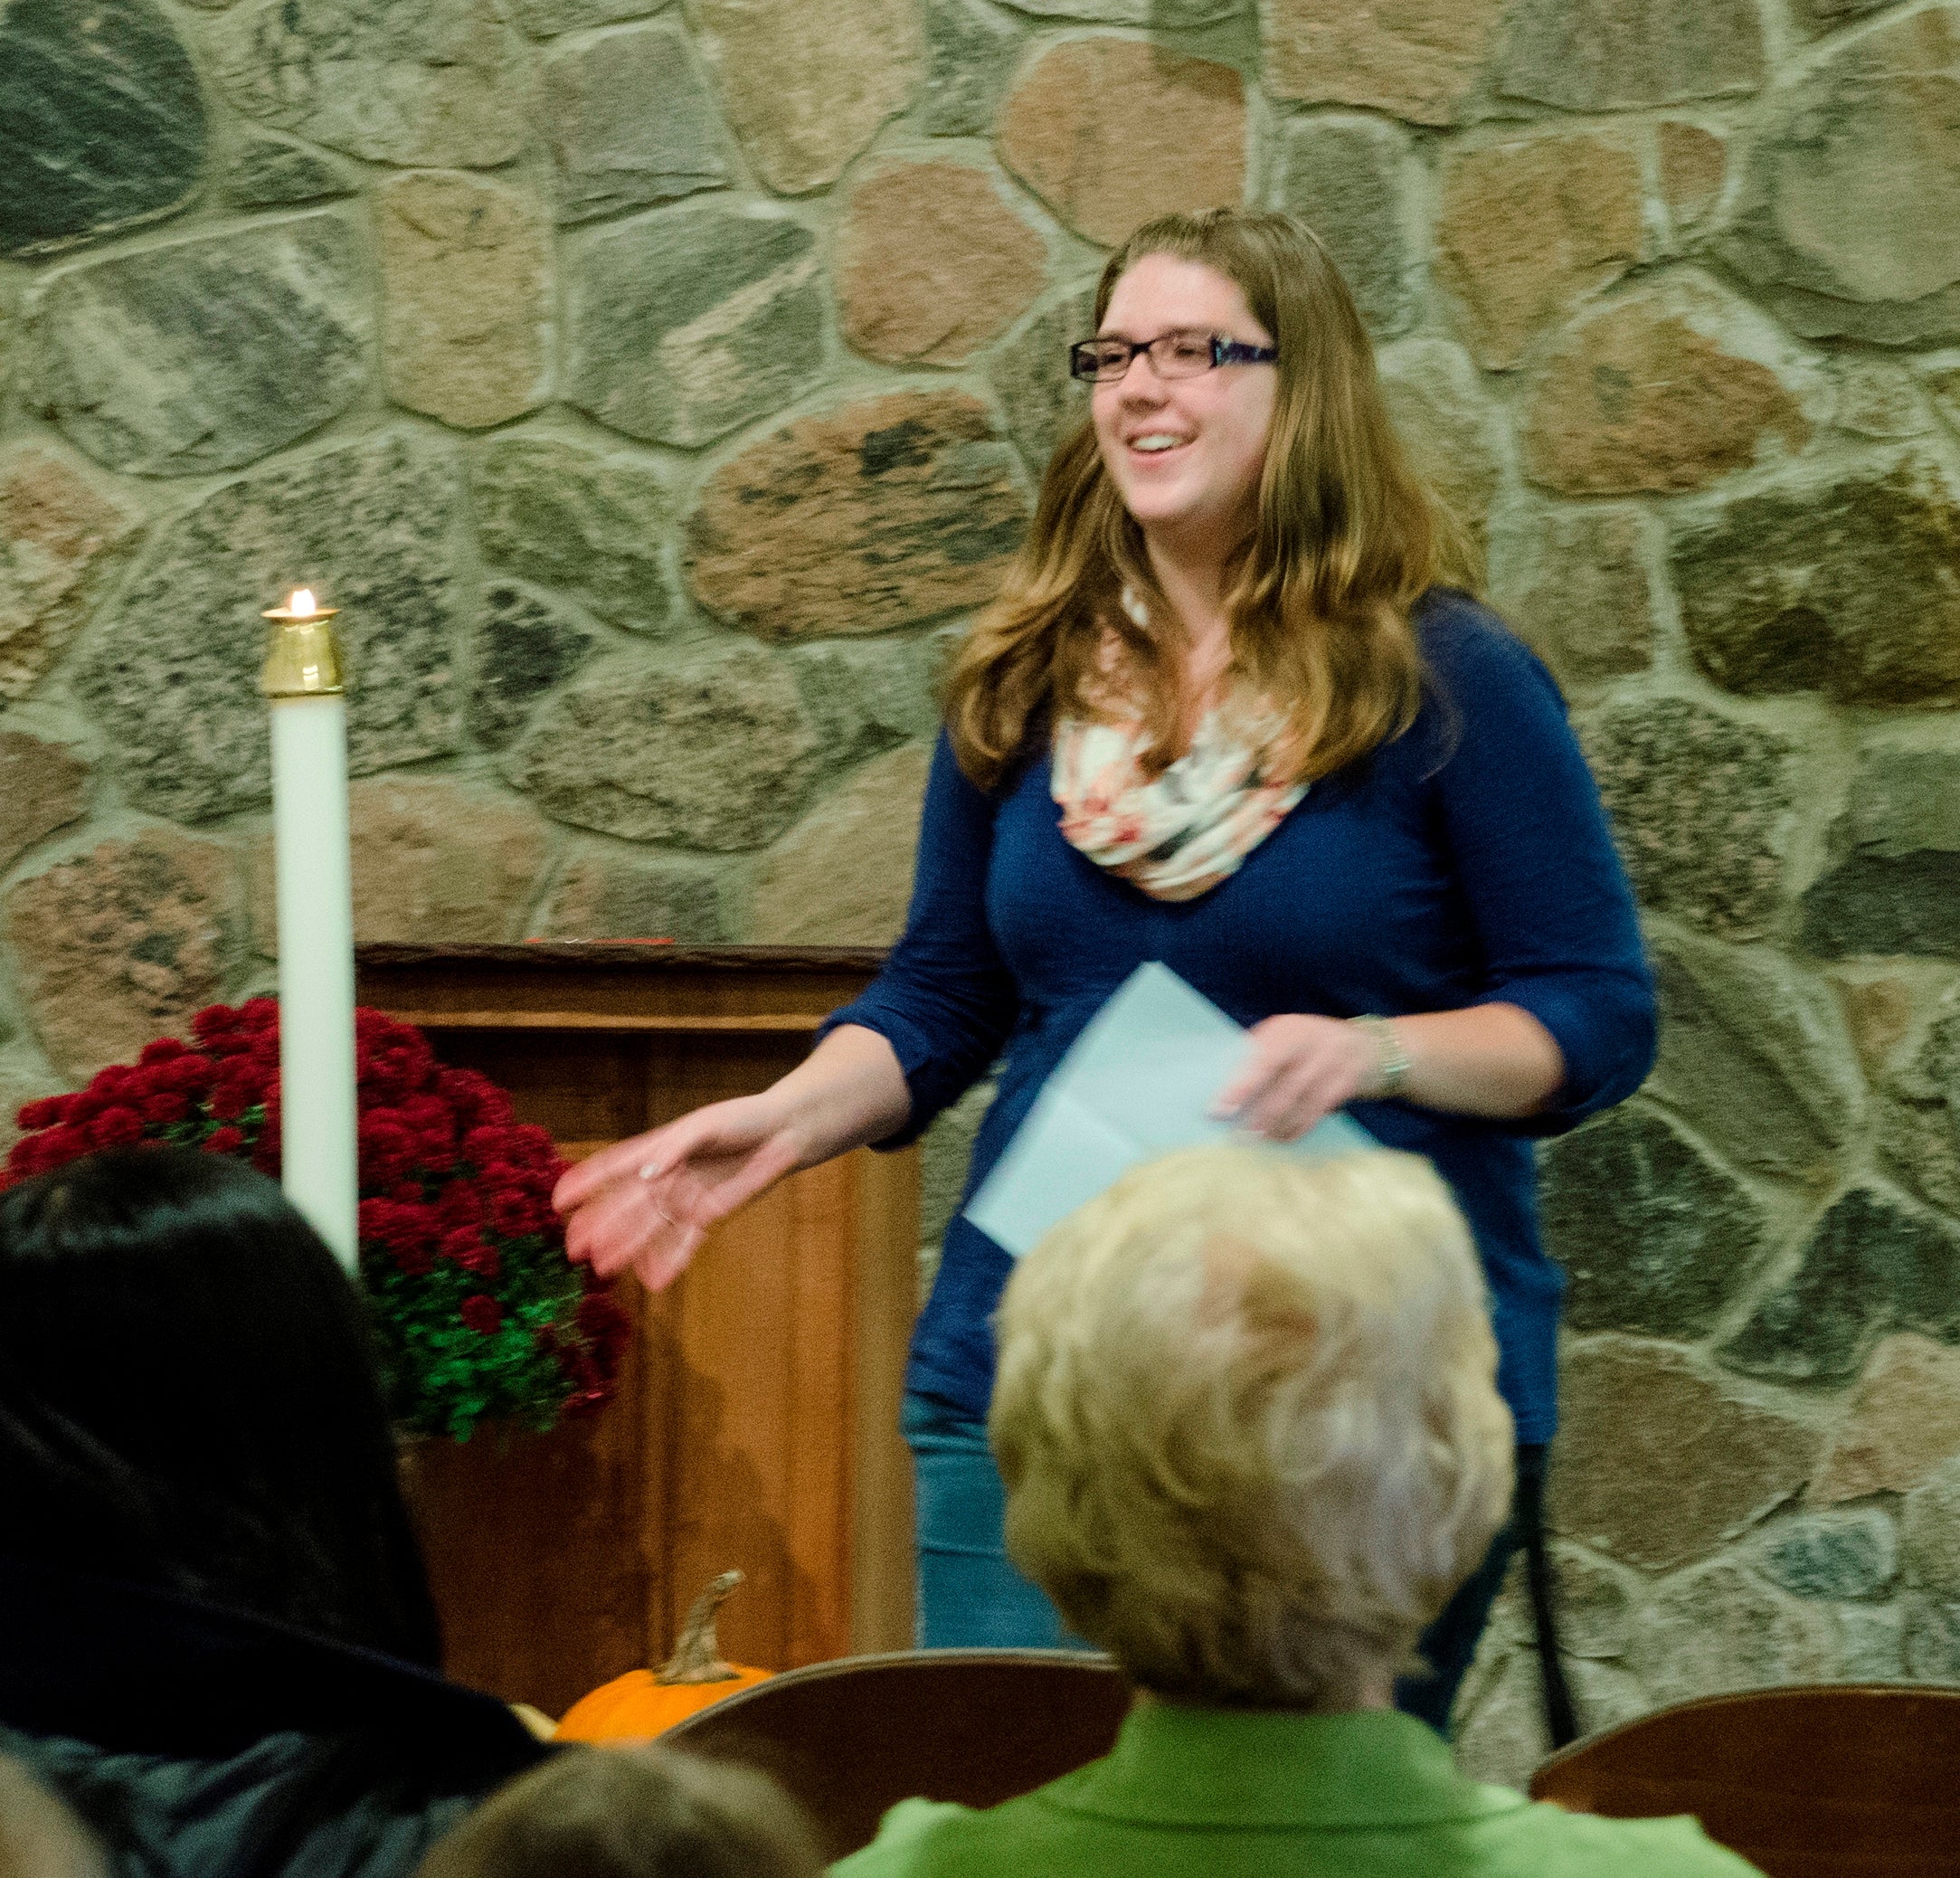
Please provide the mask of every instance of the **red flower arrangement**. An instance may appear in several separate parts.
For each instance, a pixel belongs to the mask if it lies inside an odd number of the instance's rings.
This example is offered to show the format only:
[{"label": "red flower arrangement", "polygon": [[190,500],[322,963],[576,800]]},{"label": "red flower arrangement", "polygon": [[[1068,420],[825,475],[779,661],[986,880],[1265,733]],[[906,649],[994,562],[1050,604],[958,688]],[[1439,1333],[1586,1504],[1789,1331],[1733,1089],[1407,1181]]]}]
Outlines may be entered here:
[{"label": "red flower arrangement", "polygon": [[[465,1439],[479,1418],[514,1418],[541,1428],[601,1404],[611,1394],[629,1328],[623,1312],[584,1269],[570,1266],[549,1197],[564,1166],[544,1129],[515,1124],[507,1096],[481,1074],[442,1067],[420,1031],[371,1009],[356,1010],[360,1260],[395,1419],[407,1430]],[[280,1164],[278,1004],[260,998],[235,1009],[215,1005],[192,1019],[193,1044],[166,1037],[144,1048],[136,1065],[104,1067],[82,1091],[26,1103],[3,1180],[8,1186],[97,1150],[147,1142],[175,1143],[246,1159],[270,1175]]]}]

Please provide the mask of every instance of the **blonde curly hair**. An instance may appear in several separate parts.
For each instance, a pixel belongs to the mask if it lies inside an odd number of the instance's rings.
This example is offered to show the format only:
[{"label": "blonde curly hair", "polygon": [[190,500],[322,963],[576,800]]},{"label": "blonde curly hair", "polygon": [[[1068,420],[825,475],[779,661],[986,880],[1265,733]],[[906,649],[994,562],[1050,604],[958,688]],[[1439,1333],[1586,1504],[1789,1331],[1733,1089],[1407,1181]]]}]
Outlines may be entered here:
[{"label": "blonde curly hair", "polygon": [[1006,1484],[1008,1550],[1082,1636],[1108,1649],[1140,1685],[1169,1698],[1333,1712],[1353,1706],[1383,1673],[1411,1666],[1414,1642],[1482,1557],[1508,1511],[1512,1475],[1512,1420],[1495,1387],[1496,1349],[1472,1236],[1444,1183],[1425,1160],[1384,1150],[1311,1164],[1274,1149],[1223,1143],[1184,1151],[1132,1171],[1046,1236],[1012,1275],[999,1312],[999,1368],[989,1432]]}]

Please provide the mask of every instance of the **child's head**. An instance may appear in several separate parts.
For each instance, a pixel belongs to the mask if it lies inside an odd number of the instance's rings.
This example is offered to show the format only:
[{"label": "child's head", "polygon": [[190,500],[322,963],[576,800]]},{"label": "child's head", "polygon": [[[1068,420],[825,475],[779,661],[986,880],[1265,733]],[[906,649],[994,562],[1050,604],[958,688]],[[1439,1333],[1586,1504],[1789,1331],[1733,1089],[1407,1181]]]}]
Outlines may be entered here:
[{"label": "child's head", "polygon": [[752,1769],[649,1745],[623,1749],[572,1747],[500,1789],[430,1850],[415,1878],[818,1878],[825,1863],[800,1810],[769,1778]]}]

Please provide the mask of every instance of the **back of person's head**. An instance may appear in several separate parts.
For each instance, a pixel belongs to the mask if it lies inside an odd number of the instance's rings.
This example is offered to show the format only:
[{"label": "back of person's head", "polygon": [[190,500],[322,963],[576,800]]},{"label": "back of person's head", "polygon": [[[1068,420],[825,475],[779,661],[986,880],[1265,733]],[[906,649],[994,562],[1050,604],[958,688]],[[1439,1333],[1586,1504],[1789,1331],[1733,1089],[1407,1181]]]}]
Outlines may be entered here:
[{"label": "back of person's head", "polygon": [[431,1850],[415,1878],[815,1878],[824,1864],[801,1812],[776,1784],[759,1771],[651,1746],[620,1749],[572,1747],[498,1790]]},{"label": "back of person's head", "polygon": [[322,1242],[272,1181],[241,1162],[185,1149],[161,1147],[111,1152],[80,1160],[0,1193],[0,1505],[6,1508],[6,1554],[149,1583],[431,1665],[440,1658],[436,1620],[418,1548],[397,1484],[393,1431],[384,1408],[365,1304]]},{"label": "back of person's head", "polygon": [[1132,1171],[1046,1236],[1012,1275],[999,1314],[999,1368],[989,1430],[1008,1491],[1007,1546],[1081,1636],[1109,1649],[1136,1683],[1161,1695],[1216,1704],[1341,1710],[1410,1659],[1416,1639],[1482,1556],[1509,1507],[1512,1456],[1510,1417],[1494,1386],[1496,1354],[1478,1261],[1463,1219],[1426,1161],[1384,1150],[1311,1164],[1274,1149],[1226,1144],[1184,1151]]},{"label": "back of person's head", "polygon": [[66,1804],[11,1756],[0,1755],[0,1878],[110,1878],[110,1862],[100,1842]]}]

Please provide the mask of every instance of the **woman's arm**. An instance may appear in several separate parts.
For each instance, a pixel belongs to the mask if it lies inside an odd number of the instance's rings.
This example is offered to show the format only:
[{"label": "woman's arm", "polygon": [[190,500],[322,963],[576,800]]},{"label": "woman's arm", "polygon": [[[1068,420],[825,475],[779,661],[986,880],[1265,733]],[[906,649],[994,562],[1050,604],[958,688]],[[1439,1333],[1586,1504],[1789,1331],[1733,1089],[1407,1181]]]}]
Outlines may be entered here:
[{"label": "woman's arm", "polygon": [[708,1228],[785,1174],[897,1133],[910,1114],[911,1101],[895,1055],[883,1036],[853,1025],[835,1029],[800,1066],[757,1095],[709,1105],[659,1128],[611,1145],[566,1172],[554,1192],[554,1204],[567,1218],[567,1256],[590,1262],[602,1277],[633,1266],[649,1288],[660,1288],[683,1268]]},{"label": "woman's arm", "polygon": [[1220,1094],[1216,1112],[1275,1141],[1292,1141],[1346,1103],[1390,1095],[1429,1108],[1493,1118],[1520,1118],[1539,1113],[1560,1087],[1565,1075],[1562,1052],[1539,1020],[1514,1005],[1494,1003],[1394,1019],[1387,1029],[1408,1066],[1389,1087],[1387,1039],[1351,1021],[1306,1014],[1275,1015],[1251,1029],[1252,1051],[1243,1070]]},{"label": "woman's arm", "polygon": [[684,1267],[709,1227],[787,1173],[865,1144],[898,1143],[914,1136],[991,1063],[1015,1016],[1016,993],[987,927],[983,894],[992,833],[992,803],[961,774],[942,737],[933,761],[923,812],[913,897],[905,932],[877,979],[857,1000],[832,1015],[810,1058],[762,1092],[704,1107],[656,1131],[609,1147],[564,1176],[553,1198],[566,1219],[567,1253],[609,1276],[631,1266],[651,1288],[666,1285]]},{"label": "woman's arm", "polygon": [[[1549,674],[1522,644],[1465,602],[1465,617],[1442,620],[1429,643],[1440,685],[1452,699],[1451,742],[1432,776],[1442,839],[1482,959],[1484,987],[1478,1002],[1460,1009],[1392,1016],[1387,1033],[1328,1017],[1286,1014],[1256,1025],[1245,1070],[1221,1095],[1219,1110],[1276,1139],[1292,1139],[1345,1102],[1389,1095],[1436,1110],[1524,1124],[1528,1133],[1556,1132],[1633,1093],[1652,1062],[1655,1006],[1633,901],[1594,785]],[[1393,1089],[1384,1086],[1392,1044],[1408,1061]]]}]

